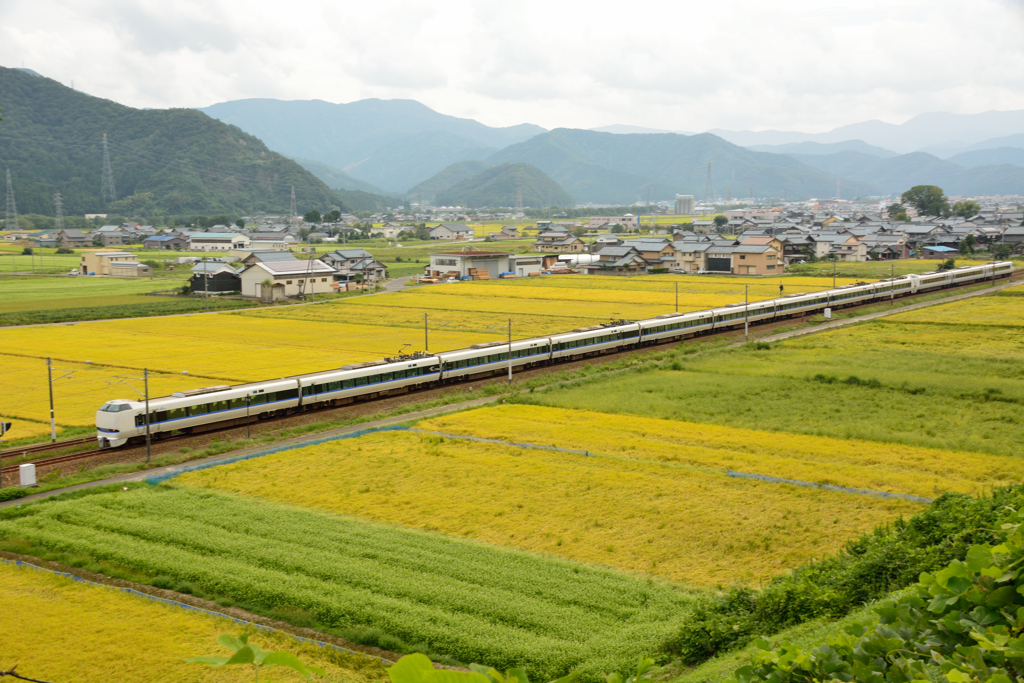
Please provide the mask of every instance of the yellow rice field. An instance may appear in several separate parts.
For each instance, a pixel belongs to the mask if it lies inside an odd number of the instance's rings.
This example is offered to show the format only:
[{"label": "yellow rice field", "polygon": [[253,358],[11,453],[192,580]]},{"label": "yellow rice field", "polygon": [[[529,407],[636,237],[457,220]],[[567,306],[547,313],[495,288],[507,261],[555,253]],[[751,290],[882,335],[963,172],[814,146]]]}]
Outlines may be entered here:
[{"label": "yellow rice field", "polygon": [[918,503],[741,479],[674,462],[597,457],[442,438],[406,432],[385,432],[308,447],[182,475],[175,485],[207,487],[567,557],[571,559],[651,573],[695,585],[723,585],[738,581],[755,582],[839,549],[845,540],[883,523],[922,508]]},{"label": "yellow rice field", "polygon": [[638,460],[650,460],[722,471],[729,470],[855,488],[930,497],[936,497],[947,491],[978,494],[997,486],[1024,480],[1024,459],[856,440],[773,432],[671,420],[526,405],[505,405],[431,418],[418,424],[425,430],[590,451],[602,455]]},{"label": "yellow rice field", "polygon": [[[929,307],[892,316],[889,320],[911,323],[938,323],[956,325],[987,325],[1019,328],[1024,327],[1024,296],[1003,296],[997,295],[969,299],[934,307]],[[1012,293],[1023,288],[1015,287],[1004,291]]]},{"label": "yellow rice field", "polygon": [[[4,443],[16,440],[33,437],[45,436],[50,434],[50,427],[48,423],[27,420],[0,415],[0,422],[8,422],[12,425],[7,434],[0,438],[0,449],[4,448]],[[58,437],[63,429],[58,425],[56,430]]]},{"label": "yellow rice field", "polygon": [[[18,390],[0,392],[0,414],[38,421],[48,420],[44,358],[52,355],[56,364],[77,371],[70,378],[54,383],[58,424],[91,425],[97,407],[110,398],[132,398],[135,394],[118,384],[117,375],[139,376],[145,367],[155,373],[150,389],[153,396],[220,383],[233,384],[326,369],[424,349],[423,313],[430,316],[430,351],[444,351],[504,338],[508,317],[513,318],[513,336],[517,338],[550,334],[620,318],[635,319],[651,317],[675,310],[675,281],[680,283],[679,310],[686,311],[740,301],[749,283],[751,300],[778,294],[776,280],[753,280],[735,277],[655,276],[636,278],[569,276],[512,281],[460,283],[336,301],[325,304],[259,310],[252,312],[178,316],[0,329],[0,362],[5,370],[5,384]],[[821,288],[822,279],[783,277],[787,293]]]},{"label": "yellow rice field", "polygon": [[[182,661],[191,656],[224,656],[230,652],[216,643],[217,637],[225,633],[239,634],[243,628],[228,619],[207,615],[40,571],[0,563],[0,604],[4,604],[4,631],[0,636],[0,669],[6,670],[16,665],[19,674],[35,679],[81,683],[107,683],[111,681],[133,681],[186,683],[252,681],[252,667],[237,666],[215,669]],[[374,660],[359,656],[342,654],[299,643],[284,636],[252,629],[250,639],[265,650],[286,650],[299,656],[304,663],[324,668],[329,674],[317,680],[362,682],[387,679],[386,670]],[[298,673],[277,666],[260,672],[260,681],[305,681]]]}]

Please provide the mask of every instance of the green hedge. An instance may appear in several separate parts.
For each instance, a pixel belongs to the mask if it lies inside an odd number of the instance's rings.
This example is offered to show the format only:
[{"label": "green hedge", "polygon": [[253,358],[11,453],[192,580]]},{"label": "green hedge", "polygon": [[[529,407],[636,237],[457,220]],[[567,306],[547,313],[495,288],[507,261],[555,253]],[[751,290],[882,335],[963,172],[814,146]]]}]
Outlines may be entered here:
[{"label": "green hedge", "polygon": [[663,655],[680,658],[684,664],[697,664],[733,648],[745,645],[758,636],[774,634],[786,628],[818,618],[836,619],[863,605],[914,583],[922,572],[932,571],[964,557],[970,545],[993,542],[1000,521],[1011,507],[1018,508],[1024,499],[1024,486],[997,488],[990,497],[975,498],[961,494],[945,494],[926,509],[910,518],[882,527],[851,542],[837,556],[818,562],[810,563],[774,580],[760,591],[738,586],[701,604],[684,627],[662,645]]}]

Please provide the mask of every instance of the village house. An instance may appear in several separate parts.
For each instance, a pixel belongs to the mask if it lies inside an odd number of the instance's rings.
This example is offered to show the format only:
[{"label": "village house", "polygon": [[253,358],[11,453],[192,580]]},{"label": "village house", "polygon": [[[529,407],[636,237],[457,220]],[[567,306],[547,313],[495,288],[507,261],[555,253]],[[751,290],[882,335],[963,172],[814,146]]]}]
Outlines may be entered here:
[{"label": "village house", "polygon": [[111,251],[107,252],[83,252],[80,263],[80,270],[83,275],[119,277],[142,277],[152,275],[152,268],[148,265],[139,263],[137,255],[129,252],[122,252]]},{"label": "village house", "polygon": [[430,229],[429,234],[430,238],[436,240],[468,240],[473,238],[473,232],[471,228],[461,223],[442,223]]},{"label": "village house", "polygon": [[240,274],[242,295],[247,297],[262,298],[264,287],[284,286],[284,295],[289,297],[303,295],[332,292],[334,269],[317,259],[311,261],[295,259],[291,261],[267,262],[257,262],[244,268]]},{"label": "village house", "polygon": [[331,252],[320,257],[322,261],[335,269],[334,282],[347,282],[351,281],[373,283],[386,279],[386,266],[378,261],[366,250],[355,248],[357,249],[344,249]]}]

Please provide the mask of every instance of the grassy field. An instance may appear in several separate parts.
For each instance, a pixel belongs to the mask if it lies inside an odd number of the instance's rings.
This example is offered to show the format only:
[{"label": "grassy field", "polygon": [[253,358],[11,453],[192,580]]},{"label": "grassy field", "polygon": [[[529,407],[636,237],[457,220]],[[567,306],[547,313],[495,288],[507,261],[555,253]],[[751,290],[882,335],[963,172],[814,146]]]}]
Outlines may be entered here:
[{"label": "grassy field", "polygon": [[424,421],[418,426],[440,432],[590,451],[602,457],[672,464],[724,473],[729,470],[826,484],[929,497],[952,491],[977,495],[999,486],[1024,480],[1024,459],[921,448],[875,442],[754,430],[637,416],[521,405],[509,405],[461,412]]},{"label": "grassy field", "polygon": [[[726,477],[721,468],[691,467],[678,462],[573,454],[449,439],[412,433],[383,433],[286,452],[185,475],[181,482],[485,541],[658,576],[702,586],[754,583],[840,548],[843,541],[902,514],[913,514],[921,504]],[[602,448],[604,441],[595,438],[589,445]]]},{"label": "grassy field", "polygon": [[626,667],[681,624],[694,600],[691,594],[672,587],[607,570],[407,529],[369,523],[314,511],[275,506],[212,492],[144,486],[127,491],[101,492],[71,500],[49,502],[0,512],[0,537],[4,548],[70,554],[105,561],[174,584],[267,612],[287,606],[335,629],[362,627],[379,629],[392,636],[467,663],[477,662],[501,668],[524,665],[535,680],[548,680],[586,662],[586,681],[600,680],[600,672]]},{"label": "grassy field", "polygon": [[[252,670],[245,666],[216,669],[184,662],[184,658],[208,655],[222,656],[227,652],[215,642],[222,633],[238,634],[244,630],[227,618],[219,618],[152,601],[113,589],[87,584],[29,568],[0,563],[0,595],[6,623],[18,633],[5,635],[0,653],[0,671],[17,665],[19,674],[37,679],[86,683],[106,683],[111,680],[189,683],[252,681]],[[297,642],[280,634],[264,632],[249,627],[250,640],[266,650],[286,650],[299,656],[304,663],[324,668],[329,674],[324,680],[358,683],[388,679],[380,662],[356,655],[348,655]],[[261,680],[282,682],[306,680],[296,672],[275,666],[262,672]]]},{"label": "grassy field", "polygon": [[[1020,410],[1024,394],[1024,348],[1020,328],[1012,323],[1019,317],[1021,297],[1000,294],[989,299],[935,306],[912,314],[914,322],[887,318],[849,328],[790,340],[768,348],[746,348],[686,355],[685,345],[669,370],[624,375],[578,386],[530,394],[530,401],[554,406],[633,414],[740,427],[1004,455],[1019,455],[1024,449]],[[963,311],[958,324],[927,321],[949,319],[948,306]],[[1003,310],[1005,327],[984,322],[1000,315]],[[971,304],[979,305],[977,325]]]}]

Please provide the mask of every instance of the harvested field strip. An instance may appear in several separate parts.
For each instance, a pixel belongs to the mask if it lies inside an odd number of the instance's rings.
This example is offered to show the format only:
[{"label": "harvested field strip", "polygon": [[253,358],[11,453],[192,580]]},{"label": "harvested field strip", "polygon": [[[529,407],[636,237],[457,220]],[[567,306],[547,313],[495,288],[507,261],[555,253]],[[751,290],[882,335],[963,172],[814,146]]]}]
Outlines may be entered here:
[{"label": "harvested field strip", "polygon": [[98,558],[143,572],[188,581],[204,590],[268,610],[284,604],[314,612],[319,620],[333,627],[368,626],[467,662],[479,662],[505,669],[520,664],[545,681],[587,661],[593,681],[599,672],[625,666],[684,622],[693,598],[689,594],[659,583],[637,579],[615,572],[416,531],[359,521],[313,511],[285,508],[209,491],[148,487],[29,506],[0,516],[0,537],[19,539],[54,550]]},{"label": "harvested field strip", "polygon": [[730,478],[719,472],[673,462],[654,462],[618,457],[595,457],[393,431],[331,442],[185,474],[175,480],[175,486],[200,486],[393,523],[657,575],[697,585],[713,585],[762,579],[838,549],[843,541],[898,516],[919,510],[921,504]]},{"label": "harvested field strip", "polygon": [[861,488],[933,498],[947,491],[978,494],[993,487],[1018,482],[1024,477],[1024,459],[930,449],[858,440],[799,435],[662,419],[525,405],[506,405],[435,417],[419,423],[422,428],[485,437],[580,449],[639,460],[649,460],[792,479],[851,488]]},{"label": "harvested field strip", "polygon": [[[253,673],[243,666],[217,670],[184,662],[186,657],[227,653],[215,641],[223,632],[238,634],[243,628],[229,618],[219,618],[45,572],[0,562],[0,596],[6,624],[17,629],[18,637],[5,637],[0,657],[0,669],[6,670],[17,664],[19,674],[45,680],[105,683],[112,680],[196,682],[250,681]],[[362,656],[344,655],[309,644],[300,644],[285,635],[248,628],[253,642],[268,650],[287,650],[298,655],[305,663],[322,667],[339,680],[356,682],[387,679],[384,668],[375,661]],[[270,681],[304,681],[297,673],[277,668],[260,675]],[[146,645],[125,656],[126,634],[144,634]]]}]

